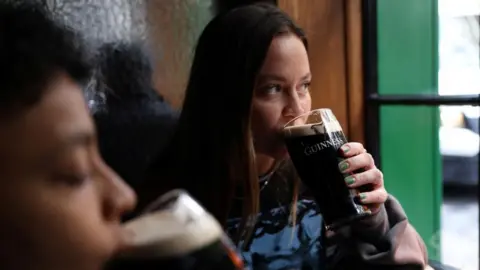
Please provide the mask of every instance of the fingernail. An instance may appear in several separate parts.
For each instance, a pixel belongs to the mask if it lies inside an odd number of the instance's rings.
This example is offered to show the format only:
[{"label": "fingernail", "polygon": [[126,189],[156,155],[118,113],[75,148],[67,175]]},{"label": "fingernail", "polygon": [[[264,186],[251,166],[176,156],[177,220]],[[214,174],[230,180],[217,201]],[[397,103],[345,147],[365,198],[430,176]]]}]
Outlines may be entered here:
[{"label": "fingernail", "polygon": [[347,145],[343,145],[342,147],[341,145],[341,149],[345,155],[347,153],[350,151],[350,147]]},{"label": "fingernail", "polygon": [[344,161],[339,164],[339,168],[341,171],[342,172],[343,172],[349,168],[349,166],[348,162]]},{"label": "fingernail", "polygon": [[345,178],[345,181],[347,185],[351,185],[355,182],[355,178],[353,176],[349,176]]},{"label": "fingernail", "polygon": [[360,193],[359,196],[360,200],[363,202],[366,198],[367,197],[365,193]]}]

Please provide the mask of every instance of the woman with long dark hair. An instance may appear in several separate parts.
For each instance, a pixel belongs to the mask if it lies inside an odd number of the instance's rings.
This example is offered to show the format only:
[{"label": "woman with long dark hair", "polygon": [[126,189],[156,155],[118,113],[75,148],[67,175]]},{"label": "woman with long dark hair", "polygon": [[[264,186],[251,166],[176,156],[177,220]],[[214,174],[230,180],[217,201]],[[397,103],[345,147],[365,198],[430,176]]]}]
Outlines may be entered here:
[{"label": "woman with long dark hair", "polygon": [[377,210],[372,216],[354,224],[347,230],[334,233],[323,230],[321,214],[300,184],[288,156],[282,137],[282,128],[287,121],[311,109],[310,86],[311,76],[307,52],[308,45],[306,35],[288,16],[275,6],[267,4],[258,4],[237,8],[216,17],[209,23],[200,37],[196,49],[181,116],[171,144],[152,165],[144,186],[139,192],[140,208],[162,193],[173,188],[185,188],[222,222],[229,234],[238,243],[248,267],[255,269],[325,269],[329,267],[336,269],[424,269],[427,259],[424,243],[407,220],[400,204],[385,192],[382,174],[375,166],[372,158],[359,143],[348,143],[342,147],[348,173],[365,167],[365,172],[354,175],[353,187],[372,185],[374,190],[360,194],[361,201]]}]

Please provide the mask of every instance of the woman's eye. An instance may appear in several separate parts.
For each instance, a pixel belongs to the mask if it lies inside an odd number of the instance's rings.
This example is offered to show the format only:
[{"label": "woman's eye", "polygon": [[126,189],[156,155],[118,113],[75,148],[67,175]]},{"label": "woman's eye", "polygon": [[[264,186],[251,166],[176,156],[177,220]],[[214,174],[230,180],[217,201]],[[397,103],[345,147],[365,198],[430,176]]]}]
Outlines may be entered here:
[{"label": "woman's eye", "polygon": [[304,92],[308,92],[310,87],[311,82],[310,84],[310,82],[305,82],[307,83],[303,83],[301,87],[301,90],[299,91]]},{"label": "woman's eye", "polygon": [[273,85],[269,85],[264,88],[264,92],[267,94],[274,94],[280,92],[282,91],[280,90],[282,90],[280,85],[276,84],[271,84]]}]

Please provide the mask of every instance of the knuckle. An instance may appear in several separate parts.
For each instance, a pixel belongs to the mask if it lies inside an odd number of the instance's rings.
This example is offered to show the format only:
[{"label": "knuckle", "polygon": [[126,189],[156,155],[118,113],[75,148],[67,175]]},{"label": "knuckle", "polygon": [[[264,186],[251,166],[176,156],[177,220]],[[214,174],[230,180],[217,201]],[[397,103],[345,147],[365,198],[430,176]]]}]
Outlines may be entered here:
[{"label": "knuckle", "polygon": [[360,184],[365,182],[365,173],[357,173],[359,174],[355,174],[354,177],[356,182]]},{"label": "knuckle", "polygon": [[349,166],[350,169],[351,167],[355,166],[356,162],[356,157],[354,156],[355,157],[350,157],[344,160],[344,162],[346,162]]},{"label": "knuckle", "polygon": [[381,197],[382,201],[383,202],[384,202],[388,199],[388,195],[387,191],[383,188],[381,193],[382,199]]},{"label": "knuckle", "polygon": [[364,155],[366,154],[360,154],[356,157],[358,157],[358,161],[362,163],[368,162],[368,157]]}]

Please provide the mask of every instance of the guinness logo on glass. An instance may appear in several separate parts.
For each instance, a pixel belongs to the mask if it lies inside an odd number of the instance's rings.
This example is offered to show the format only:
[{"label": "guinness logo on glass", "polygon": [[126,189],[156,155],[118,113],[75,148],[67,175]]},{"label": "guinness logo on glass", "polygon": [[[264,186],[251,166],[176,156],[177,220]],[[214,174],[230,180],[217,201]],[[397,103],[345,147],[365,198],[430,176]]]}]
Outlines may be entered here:
[{"label": "guinness logo on glass", "polygon": [[304,148],[304,154],[307,156],[317,153],[327,148],[332,148],[337,149],[341,147],[344,143],[344,141],[336,138],[331,138],[333,139],[323,141],[312,145],[306,145],[306,143],[301,143]]}]

